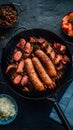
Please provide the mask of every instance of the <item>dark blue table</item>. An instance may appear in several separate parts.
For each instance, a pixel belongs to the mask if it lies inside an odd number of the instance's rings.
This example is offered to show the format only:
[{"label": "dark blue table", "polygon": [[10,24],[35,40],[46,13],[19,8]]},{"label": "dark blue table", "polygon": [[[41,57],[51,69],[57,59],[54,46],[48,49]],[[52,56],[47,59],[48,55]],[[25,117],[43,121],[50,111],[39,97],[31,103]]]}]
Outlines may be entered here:
[{"label": "dark blue table", "polygon": [[[21,26],[22,26],[28,29],[33,28],[38,28],[47,29],[52,31],[61,37],[66,41],[73,42],[73,39],[69,38],[63,34],[63,33],[60,26],[61,24],[61,20],[65,13],[66,14],[68,12],[73,11],[73,0],[65,0],[67,1],[59,0],[60,1],[56,0],[18,0],[0,0],[0,4],[11,3],[15,2],[20,4],[24,11],[19,15],[19,18],[17,24],[12,28],[6,31],[0,30],[0,33],[5,35],[5,39],[4,40],[0,40],[0,56],[1,58],[2,47],[6,45],[6,44],[13,36],[16,30]],[[11,91],[7,85],[1,84],[0,85],[0,93],[5,93],[11,95],[16,101],[18,105],[18,114],[15,120],[15,121],[8,125],[4,126],[0,126],[0,129],[3,130],[54,130],[52,129],[60,130],[64,130],[62,124],[60,124],[50,119],[50,114],[52,110],[53,105],[46,100],[38,101],[33,101],[25,99],[17,95],[13,92]],[[0,70],[0,81],[4,81],[4,80],[1,74],[1,68]],[[71,46],[72,51],[73,51],[73,47]],[[18,31],[18,32],[23,30],[22,29]]]}]

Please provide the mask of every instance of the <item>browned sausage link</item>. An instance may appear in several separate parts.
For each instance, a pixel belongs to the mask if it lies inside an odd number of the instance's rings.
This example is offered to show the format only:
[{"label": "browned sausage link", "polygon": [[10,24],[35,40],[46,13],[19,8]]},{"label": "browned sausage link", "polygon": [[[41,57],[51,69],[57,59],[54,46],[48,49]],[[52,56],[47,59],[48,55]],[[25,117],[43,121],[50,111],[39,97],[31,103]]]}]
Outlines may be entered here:
[{"label": "browned sausage link", "polygon": [[25,68],[31,81],[33,85],[37,90],[41,91],[45,89],[43,84],[38,77],[38,76],[35,71],[34,67],[30,58],[28,58],[24,61],[25,63]]},{"label": "browned sausage link", "polygon": [[50,74],[48,75],[52,77],[57,76],[57,72],[53,63],[47,55],[41,50],[37,50],[35,53],[38,58],[43,62],[47,70],[47,73]]},{"label": "browned sausage link", "polygon": [[43,82],[47,85],[49,85],[53,87],[54,85],[55,87],[55,84],[46,72],[43,66],[40,61],[37,57],[33,57],[32,60],[32,62],[35,68],[38,73],[38,74]]}]

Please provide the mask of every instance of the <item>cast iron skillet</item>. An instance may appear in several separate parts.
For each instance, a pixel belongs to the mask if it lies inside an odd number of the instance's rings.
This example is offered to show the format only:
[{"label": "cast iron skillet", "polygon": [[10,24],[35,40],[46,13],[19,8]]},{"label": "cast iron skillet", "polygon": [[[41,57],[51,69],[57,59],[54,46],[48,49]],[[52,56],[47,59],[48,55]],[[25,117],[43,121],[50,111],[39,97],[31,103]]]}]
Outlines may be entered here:
[{"label": "cast iron skillet", "polygon": [[[40,29],[28,29],[30,30],[26,30],[22,31],[13,37],[6,45],[3,49],[2,53],[1,64],[2,74],[6,82],[11,89],[16,93],[23,97],[28,99],[35,100],[47,99],[53,103],[54,105],[54,107],[64,126],[66,130],[71,130],[71,127],[68,121],[62,111],[55,98],[54,99],[54,95],[55,95],[61,91],[61,90],[64,91],[63,89],[64,85],[66,85],[67,82],[70,81],[70,76],[72,69],[72,56],[68,46],[67,45],[67,43],[66,43],[58,36],[52,32],[48,30]],[[43,93],[39,92],[33,92],[29,94],[24,92],[23,92],[17,88],[17,87],[13,85],[11,81],[7,76],[6,74],[5,76],[5,70],[7,66],[7,58],[9,58],[10,53],[12,50],[13,49],[14,49],[20,38],[24,38],[28,40],[28,38],[31,36],[39,37],[39,36],[44,38],[49,41],[53,42],[53,41],[57,42],[61,42],[60,43],[65,45],[67,48],[66,53],[66,55],[70,58],[71,62],[71,63],[66,66],[65,74],[63,76],[60,82],[59,84],[58,82],[57,88],[52,91],[42,92]]]}]

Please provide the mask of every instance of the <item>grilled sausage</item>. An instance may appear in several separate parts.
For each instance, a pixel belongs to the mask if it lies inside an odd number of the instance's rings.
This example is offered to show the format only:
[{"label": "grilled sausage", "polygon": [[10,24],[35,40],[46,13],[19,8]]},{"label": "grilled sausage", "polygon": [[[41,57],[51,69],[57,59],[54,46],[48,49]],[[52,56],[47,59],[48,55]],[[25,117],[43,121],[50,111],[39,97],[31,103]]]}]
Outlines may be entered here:
[{"label": "grilled sausage", "polygon": [[57,76],[57,72],[53,63],[47,55],[41,50],[37,50],[35,53],[38,58],[43,62],[47,70],[47,73],[50,74],[48,75],[52,77]]},{"label": "grilled sausage", "polygon": [[35,68],[39,75],[41,79],[45,84],[49,86],[49,84],[52,88],[53,86],[54,88],[55,84],[46,72],[43,66],[37,57],[33,57],[32,60],[32,62]]},{"label": "grilled sausage", "polygon": [[38,77],[38,76],[35,71],[34,67],[32,63],[32,60],[30,58],[26,58],[28,59],[25,59],[25,67],[29,77],[33,85],[37,90],[41,91],[45,89],[43,84]]}]

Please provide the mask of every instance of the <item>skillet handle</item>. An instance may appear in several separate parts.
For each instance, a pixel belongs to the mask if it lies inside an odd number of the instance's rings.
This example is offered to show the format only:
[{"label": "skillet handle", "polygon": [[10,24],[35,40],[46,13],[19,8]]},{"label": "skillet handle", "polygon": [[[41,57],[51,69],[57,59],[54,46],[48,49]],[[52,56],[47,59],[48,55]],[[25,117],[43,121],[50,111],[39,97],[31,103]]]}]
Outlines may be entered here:
[{"label": "skillet handle", "polygon": [[65,41],[68,45],[72,45],[73,47],[73,43],[65,40]]},{"label": "skillet handle", "polygon": [[23,26],[20,26],[14,31],[13,36],[14,37],[16,33],[18,33],[23,30],[23,31],[26,30],[27,30],[27,28]]},{"label": "skillet handle", "polygon": [[64,126],[65,130],[72,130],[71,126],[68,121],[63,112],[61,108],[57,102],[56,99],[52,98],[48,98],[48,100],[52,102],[57,113],[59,117],[62,122],[63,126]]},{"label": "skillet handle", "polygon": [[54,107],[58,115],[62,122],[62,123],[66,130],[71,130],[71,127],[67,119],[63,113],[63,112],[57,102],[55,100],[54,105]]}]

